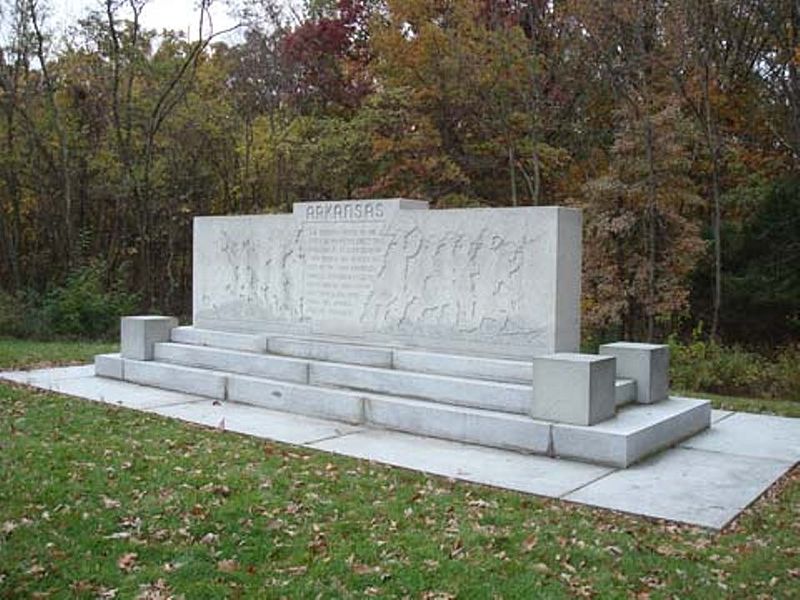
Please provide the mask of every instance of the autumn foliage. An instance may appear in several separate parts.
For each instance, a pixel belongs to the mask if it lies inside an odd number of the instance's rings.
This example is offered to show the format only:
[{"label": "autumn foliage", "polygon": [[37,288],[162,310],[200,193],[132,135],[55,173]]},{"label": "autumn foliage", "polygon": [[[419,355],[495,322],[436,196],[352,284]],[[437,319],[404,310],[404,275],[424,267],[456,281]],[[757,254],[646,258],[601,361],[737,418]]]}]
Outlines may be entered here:
[{"label": "autumn foliage", "polygon": [[794,339],[800,331],[800,265],[797,174],[800,154],[800,15],[790,0],[614,0],[606,3],[587,0],[309,0],[298,13],[268,2],[251,3],[238,35],[216,38],[203,28],[200,39],[142,29],[139,14],[157,8],[136,1],[134,13],[110,1],[77,24],[66,43],[59,43],[38,2],[4,0],[0,20],[0,292],[8,303],[34,303],[89,265],[103,265],[105,282],[138,294],[143,309],[188,314],[191,282],[191,218],[196,215],[286,211],[297,200],[395,196],[425,198],[436,208],[560,204],[584,209],[584,325],[590,337],[660,338],[701,328],[712,337],[768,345]]}]

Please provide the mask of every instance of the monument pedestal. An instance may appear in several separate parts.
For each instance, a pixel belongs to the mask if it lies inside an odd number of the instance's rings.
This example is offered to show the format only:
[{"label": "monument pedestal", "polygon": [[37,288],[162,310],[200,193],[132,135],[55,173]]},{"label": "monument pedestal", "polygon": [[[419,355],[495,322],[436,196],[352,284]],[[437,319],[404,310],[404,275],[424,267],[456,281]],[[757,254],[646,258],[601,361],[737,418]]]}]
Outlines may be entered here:
[{"label": "monument pedestal", "polygon": [[702,401],[666,397],[666,355],[661,347],[627,344],[604,345],[600,356],[578,355],[580,324],[581,212],[558,207],[428,211],[425,202],[394,199],[294,204],[294,214],[196,218],[194,224],[193,327],[181,327],[170,317],[133,317],[122,319],[122,354],[96,357],[96,375],[266,408],[519,451],[624,466],[710,426],[710,404]]}]

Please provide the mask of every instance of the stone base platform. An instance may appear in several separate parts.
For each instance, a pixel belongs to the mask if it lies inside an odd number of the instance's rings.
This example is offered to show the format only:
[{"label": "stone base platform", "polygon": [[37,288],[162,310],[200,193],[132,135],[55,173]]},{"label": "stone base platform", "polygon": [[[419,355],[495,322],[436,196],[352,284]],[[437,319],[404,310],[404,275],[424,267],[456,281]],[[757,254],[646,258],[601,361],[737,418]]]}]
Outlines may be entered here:
[{"label": "stone base platform", "polygon": [[651,517],[717,529],[726,526],[800,460],[800,419],[712,410],[712,428],[626,469],[622,469],[462,443],[271,410],[234,402],[221,402],[194,395],[146,387],[95,375],[93,365],[0,373],[1,379],[127,409],[132,409],[222,430],[382,463],[464,481]]},{"label": "stone base platform", "polygon": [[532,367],[530,362],[347,343],[326,339],[225,333],[188,327],[173,328],[169,342],[154,343],[153,361],[123,359],[118,355],[98,355],[95,363],[97,375],[153,387],[357,425],[367,425],[455,441],[554,457],[562,457],[623,468],[689,437],[710,426],[710,404],[700,399],[673,398],[651,405],[631,404],[637,390],[631,380],[617,380],[615,390],[618,415],[594,426],[569,425],[533,419],[529,415],[532,393]]}]

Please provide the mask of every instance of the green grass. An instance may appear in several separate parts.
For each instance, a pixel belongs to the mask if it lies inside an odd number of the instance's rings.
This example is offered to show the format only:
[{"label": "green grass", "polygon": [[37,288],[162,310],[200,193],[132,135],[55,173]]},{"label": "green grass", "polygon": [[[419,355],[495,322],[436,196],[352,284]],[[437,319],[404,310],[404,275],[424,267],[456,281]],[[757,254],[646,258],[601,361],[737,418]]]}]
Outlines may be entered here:
[{"label": "green grass", "polygon": [[0,337],[0,369],[35,368],[56,365],[90,363],[94,355],[101,353],[116,352],[119,344],[104,342],[49,341],[43,342],[4,337]]},{"label": "green grass", "polygon": [[713,407],[718,409],[756,413],[760,413],[800,418],[800,402],[791,400],[783,400],[756,398],[746,398],[722,395],[703,392],[689,392],[680,394],[683,395],[707,399],[711,401]]},{"label": "green grass", "polygon": [[[374,596],[424,598],[553,598],[593,595],[601,597],[798,597],[800,578],[800,471],[796,470],[722,534],[503,491],[189,425],[154,416],[5,384],[0,385],[0,598],[37,597],[166,597],[171,594],[190,598],[257,597],[317,598]],[[31,360],[81,360],[86,349],[30,352]]]}]

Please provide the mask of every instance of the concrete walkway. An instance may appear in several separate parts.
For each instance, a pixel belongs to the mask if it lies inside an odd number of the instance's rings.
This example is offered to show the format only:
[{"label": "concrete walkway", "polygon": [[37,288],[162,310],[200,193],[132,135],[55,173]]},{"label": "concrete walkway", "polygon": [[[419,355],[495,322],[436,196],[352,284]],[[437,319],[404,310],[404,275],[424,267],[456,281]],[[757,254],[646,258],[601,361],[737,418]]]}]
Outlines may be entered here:
[{"label": "concrete walkway", "polygon": [[553,498],[716,529],[724,527],[800,460],[800,420],[715,410],[711,429],[625,470],[530,455],[311,418],[232,403],[219,404],[205,398],[96,377],[93,365],[84,366],[0,373],[0,378],[81,398],[152,413],[267,439],[384,463],[428,473]]}]

